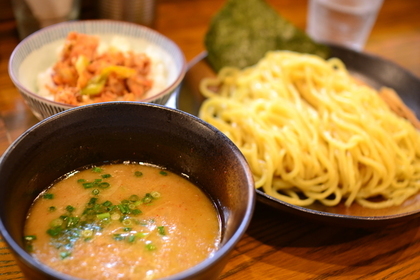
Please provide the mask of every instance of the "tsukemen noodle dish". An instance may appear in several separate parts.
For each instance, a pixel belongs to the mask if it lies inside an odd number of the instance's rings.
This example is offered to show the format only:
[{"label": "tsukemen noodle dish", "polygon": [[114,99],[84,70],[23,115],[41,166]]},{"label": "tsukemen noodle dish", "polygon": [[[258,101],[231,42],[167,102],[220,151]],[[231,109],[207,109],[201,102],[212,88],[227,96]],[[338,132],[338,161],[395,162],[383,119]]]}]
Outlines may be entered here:
[{"label": "tsukemen noodle dish", "polygon": [[207,98],[200,107],[199,116],[225,133],[242,151],[251,167],[257,187],[271,196],[298,206],[307,206],[317,202],[334,207],[343,201],[346,206],[356,203],[369,208],[383,208],[402,204],[407,199],[418,192],[420,188],[420,133],[418,129],[418,121],[391,88],[383,88],[378,91],[358,81],[350,75],[342,61],[336,58],[324,59],[319,56],[288,51],[273,51],[268,53],[255,65],[242,69],[226,66],[218,72],[217,77],[203,79],[200,85],[201,93]]},{"label": "tsukemen noodle dish", "polygon": [[385,87],[375,89],[352,76],[343,61],[330,55],[329,47],[312,41],[309,37],[281,16],[263,0],[229,0],[213,20],[206,35],[207,61],[217,75],[202,79],[199,88],[200,94],[206,98],[199,109],[199,117],[225,133],[241,150],[250,165],[255,181],[255,187],[270,196],[297,206],[312,206],[317,203],[327,207],[341,205],[349,207],[355,203],[363,207],[378,209],[401,205],[409,198],[418,193],[420,189],[420,123],[414,113],[406,106],[393,89]]}]

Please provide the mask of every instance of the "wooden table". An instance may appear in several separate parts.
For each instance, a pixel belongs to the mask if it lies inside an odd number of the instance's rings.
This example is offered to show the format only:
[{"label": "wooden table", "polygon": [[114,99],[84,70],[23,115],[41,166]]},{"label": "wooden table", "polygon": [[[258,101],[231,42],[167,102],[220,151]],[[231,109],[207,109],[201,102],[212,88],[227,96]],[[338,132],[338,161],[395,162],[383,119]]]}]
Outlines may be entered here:
[{"label": "wooden table", "polygon": [[[325,225],[305,220],[275,210],[257,203],[255,214],[250,227],[237,246],[220,279],[420,279],[420,220],[413,220],[404,224],[378,229],[361,229],[347,228]],[[404,67],[416,75],[420,77],[420,1],[412,0],[385,0],[365,50],[388,59]],[[155,28],[179,44],[189,61],[204,50],[203,38],[212,17],[225,3],[221,0],[159,0],[157,8],[157,19]],[[37,121],[28,109],[9,77],[7,68],[9,56],[18,42],[13,16],[4,16],[5,10],[2,5],[0,28],[0,156],[11,142]],[[292,0],[266,0],[280,13],[301,29],[305,29],[307,6],[306,1]],[[7,246],[0,236],[0,279],[24,279]],[[83,18],[92,17],[92,11],[82,11]]]}]

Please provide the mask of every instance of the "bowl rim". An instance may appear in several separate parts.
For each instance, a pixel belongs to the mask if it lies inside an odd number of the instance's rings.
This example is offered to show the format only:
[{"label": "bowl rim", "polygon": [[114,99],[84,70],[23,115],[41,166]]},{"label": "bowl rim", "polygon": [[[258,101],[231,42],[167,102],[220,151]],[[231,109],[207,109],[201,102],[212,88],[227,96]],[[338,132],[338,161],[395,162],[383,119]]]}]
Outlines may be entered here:
[{"label": "bowl rim", "polygon": [[[51,25],[38,30],[24,38],[13,50],[10,56],[8,66],[8,72],[11,79],[19,91],[24,91],[24,93],[35,99],[51,105],[65,109],[75,108],[83,105],[73,105],[55,101],[42,96],[30,90],[21,83],[13,70],[13,66],[17,55],[23,46],[25,46],[33,41],[39,35],[48,33],[49,31],[53,31],[57,29],[65,28],[65,26],[82,26],[91,23],[109,23],[143,30],[158,37],[163,39],[173,47],[176,50],[180,57],[182,62],[179,73],[174,81],[159,92],[154,95],[137,101],[138,102],[151,102],[160,98],[170,93],[174,92],[182,81],[187,71],[187,62],[184,53],[180,48],[173,40],[159,32],[149,27],[130,22],[110,19],[88,19],[84,20],[72,20]],[[35,50],[34,48],[31,53]],[[20,66],[16,67],[19,69]],[[52,41],[48,43],[54,42]]]},{"label": "bowl rim", "polygon": [[[42,120],[27,130],[14,141],[6,150],[0,158],[0,170],[10,154],[26,136],[41,127],[55,121],[63,116],[70,115],[93,107],[114,106],[114,104],[126,104],[140,107],[142,106],[151,107],[168,112],[171,112],[183,118],[187,118],[192,119],[202,125],[216,133],[230,146],[234,149],[234,153],[239,155],[239,160],[244,163],[247,168],[247,181],[251,181],[248,187],[248,196],[246,202],[246,208],[243,215],[243,219],[239,223],[233,234],[226,242],[222,242],[214,254],[196,265],[178,273],[161,279],[171,280],[182,279],[196,275],[203,271],[208,267],[213,267],[217,266],[218,261],[228,257],[247,230],[251,222],[256,204],[256,194],[253,181],[253,177],[245,157],[239,149],[227,136],[220,132],[217,128],[195,116],[179,109],[173,108],[158,104],[142,102],[124,101],[96,103],[76,107],[60,112]],[[18,244],[6,229],[2,218],[3,214],[0,212],[0,232],[6,242],[12,251],[20,261],[36,270],[49,276],[55,277],[58,279],[67,279],[75,280],[79,278],[57,271],[46,265],[39,262]]]}]

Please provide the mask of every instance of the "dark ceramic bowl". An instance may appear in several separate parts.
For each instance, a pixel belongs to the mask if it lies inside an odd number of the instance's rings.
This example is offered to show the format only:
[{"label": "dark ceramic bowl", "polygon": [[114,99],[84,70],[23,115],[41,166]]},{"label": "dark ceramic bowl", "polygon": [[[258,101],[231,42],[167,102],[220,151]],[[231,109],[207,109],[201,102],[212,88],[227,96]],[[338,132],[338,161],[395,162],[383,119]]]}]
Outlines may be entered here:
[{"label": "dark ceramic bowl", "polygon": [[196,266],[166,279],[216,279],[228,260],[229,254],[244,233],[249,224],[254,209],[255,193],[252,175],[242,154],[230,140],[215,128],[195,117],[182,111],[148,103],[120,102],[112,102],[79,107],[62,112],[44,120],[27,131],[10,146],[0,163],[0,232],[16,257],[19,265],[26,276],[30,279],[76,279],[55,271],[32,258],[24,249],[23,238],[23,229],[27,212],[35,197],[55,180],[64,174],[83,166],[110,160],[129,160],[146,162],[163,166],[176,173],[189,175],[191,181],[205,190],[217,205],[222,222],[222,240],[220,248],[214,255]]}]

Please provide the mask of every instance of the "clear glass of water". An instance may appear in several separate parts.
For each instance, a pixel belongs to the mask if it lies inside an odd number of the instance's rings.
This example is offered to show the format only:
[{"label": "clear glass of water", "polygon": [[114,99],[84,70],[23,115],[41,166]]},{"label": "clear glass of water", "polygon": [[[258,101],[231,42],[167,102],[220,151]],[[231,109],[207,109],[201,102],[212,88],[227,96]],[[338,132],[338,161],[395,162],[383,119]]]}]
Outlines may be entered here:
[{"label": "clear glass of water", "polygon": [[70,20],[74,20],[79,17],[80,9],[80,0],[11,0],[13,10],[17,24],[17,27],[20,39],[24,38],[36,31],[47,26]]},{"label": "clear glass of water", "polygon": [[326,43],[330,43],[344,46],[359,51],[363,49],[375,22],[379,11],[382,5],[383,0],[309,0],[309,5],[307,21],[307,32],[310,37],[316,41]]}]

